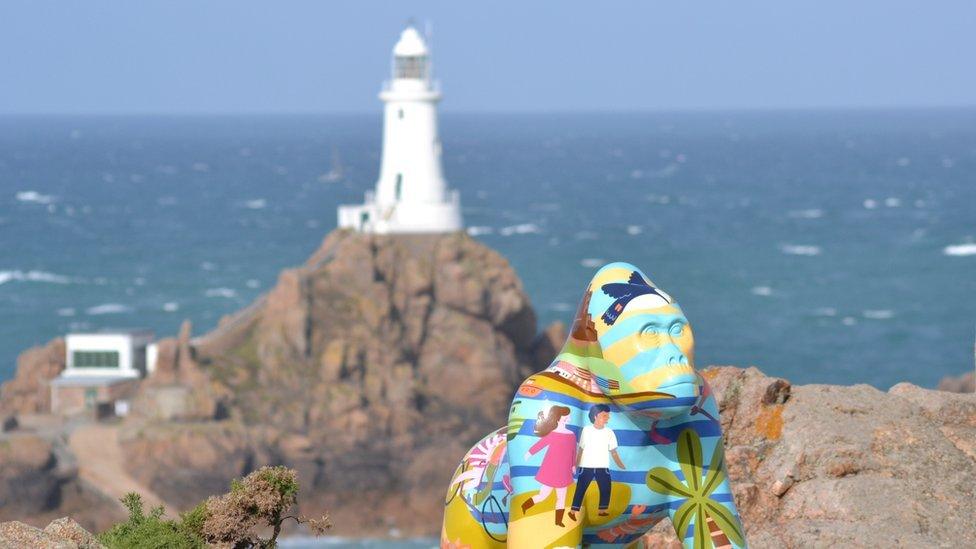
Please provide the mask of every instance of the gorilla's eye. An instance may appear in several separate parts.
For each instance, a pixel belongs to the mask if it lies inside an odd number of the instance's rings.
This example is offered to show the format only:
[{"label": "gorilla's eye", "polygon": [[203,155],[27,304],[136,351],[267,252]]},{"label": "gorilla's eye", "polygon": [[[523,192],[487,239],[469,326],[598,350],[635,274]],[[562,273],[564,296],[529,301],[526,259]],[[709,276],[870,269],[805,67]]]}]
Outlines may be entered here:
[{"label": "gorilla's eye", "polygon": [[659,334],[653,325],[647,324],[641,328],[638,340],[639,349],[640,348],[644,350],[658,347]]},{"label": "gorilla's eye", "polygon": [[683,329],[682,325],[680,323],[676,323],[671,326],[670,331],[671,336],[676,337],[680,337],[682,333]]}]

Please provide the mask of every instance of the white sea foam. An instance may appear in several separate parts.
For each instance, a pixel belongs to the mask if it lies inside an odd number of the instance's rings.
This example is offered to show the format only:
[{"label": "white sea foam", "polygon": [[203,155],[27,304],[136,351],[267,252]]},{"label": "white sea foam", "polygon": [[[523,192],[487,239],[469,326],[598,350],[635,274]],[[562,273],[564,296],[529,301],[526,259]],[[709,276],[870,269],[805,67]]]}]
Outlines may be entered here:
[{"label": "white sea foam", "polygon": [[901,199],[894,197],[887,197],[884,201],[885,206],[891,208],[896,208],[901,206]]},{"label": "white sea foam", "polygon": [[567,312],[572,310],[572,305],[568,303],[562,302],[558,302],[550,305],[548,309],[559,312]]},{"label": "white sea foam", "polygon": [[17,192],[15,196],[18,201],[31,203],[44,204],[51,204],[56,200],[56,196],[42,194],[32,190],[24,191]]},{"label": "white sea foam", "polygon": [[944,255],[951,256],[967,256],[976,255],[976,243],[965,243],[963,244],[959,244],[946,246],[943,250]]},{"label": "white sea foam", "polygon": [[476,236],[488,234],[492,234],[495,230],[489,226],[472,226],[467,228],[467,233],[471,236]]},{"label": "white sea foam", "polygon": [[250,279],[246,281],[245,285],[249,288],[255,289],[259,287],[260,286],[260,282],[256,279]]},{"label": "white sea foam", "polygon": [[833,317],[837,315],[837,311],[836,308],[830,307],[823,307],[815,309],[814,313],[816,316]]},{"label": "white sea foam", "polygon": [[606,261],[600,258],[585,258],[580,261],[580,263],[583,267],[592,268],[596,268],[602,266]]},{"label": "white sea foam", "polygon": [[0,272],[0,285],[13,281],[50,283],[61,284],[67,284],[73,282],[70,277],[38,270],[20,271],[22,270],[4,270]]},{"label": "white sea foam", "polygon": [[200,264],[201,269],[205,270],[206,271],[212,271],[216,270],[217,266],[213,263],[209,261],[205,261]]},{"label": "white sea foam", "polygon": [[626,230],[626,232],[630,235],[638,235],[642,233],[643,231],[643,227],[638,225],[629,225]]},{"label": "white sea foam", "polygon": [[516,234],[529,234],[541,232],[540,228],[536,225],[532,223],[521,224],[503,227],[499,232],[504,236],[510,236]]},{"label": "white sea foam", "polygon": [[176,312],[179,308],[179,304],[176,302],[167,302],[162,305],[162,310],[166,312]]},{"label": "white sea foam", "polygon": [[849,326],[855,325],[858,321],[853,317],[847,316],[842,319],[842,324]]},{"label": "white sea foam", "polygon": [[794,210],[788,213],[789,217],[803,219],[814,219],[821,218],[825,212],[821,209],[817,208],[810,208],[812,209]]},{"label": "white sea foam", "polygon": [[58,316],[67,317],[75,316],[76,312],[75,308],[61,308],[57,310]]},{"label": "white sea foam", "polygon": [[806,256],[816,256],[821,254],[822,250],[819,246],[811,245],[794,245],[789,244],[781,246],[781,250],[784,254]]},{"label": "white sea foam", "polygon": [[893,310],[881,309],[879,310],[864,310],[862,314],[864,318],[876,320],[885,320],[893,318],[894,314]]},{"label": "white sea foam", "polygon": [[230,288],[222,287],[217,288],[213,288],[205,290],[205,296],[210,297],[233,298],[237,296],[237,292]]},{"label": "white sea foam", "polygon": [[773,292],[772,288],[768,286],[756,286],[751,289],[751,293],[758,296],[771,296]]},{"label": "white sea foam", "polygon": [[114,314],[120,314],[133,312],[133,308],[124,304],[114,303],[108,303],[99,305],[86,309],[86,314],[93,316],[97,315]]},{"label": "white sea foam", "polygon": [[865,209],[873,209],[877,208],[878,204],[876,200],[868,198],[863,201],[863,205]]},{"label": "white sea foam", "polygon": [[266,200],[262,198],[257,199],[249,200],[244,203],[244,206],[249,209],[255,209],[253,210],[261,209],[265,208],[267,204]]}]

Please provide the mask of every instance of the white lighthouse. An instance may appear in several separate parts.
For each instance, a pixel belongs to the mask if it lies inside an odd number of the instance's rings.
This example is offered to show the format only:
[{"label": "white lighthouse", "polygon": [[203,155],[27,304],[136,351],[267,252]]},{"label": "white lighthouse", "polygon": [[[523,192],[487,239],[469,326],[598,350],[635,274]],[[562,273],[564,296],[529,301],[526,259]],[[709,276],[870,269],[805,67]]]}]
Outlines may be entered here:
[{"label": "white lighthouse", "polygon": [[382,158],[376,189],[365,194],[365,204],[340,206],[338,210],[338,227],[381,234],[396,233],[437,233],[457,231],[462,228],[459,193],[455,190],[449,190],[442,174],[441,159],[441,144],[438,136],[436,105],[441,96],[437,83],[432,80],[430,51],[421,34],[411,25],[402,32],[393,50],[391,80],[385,83],[379,97],[385,103]]}]

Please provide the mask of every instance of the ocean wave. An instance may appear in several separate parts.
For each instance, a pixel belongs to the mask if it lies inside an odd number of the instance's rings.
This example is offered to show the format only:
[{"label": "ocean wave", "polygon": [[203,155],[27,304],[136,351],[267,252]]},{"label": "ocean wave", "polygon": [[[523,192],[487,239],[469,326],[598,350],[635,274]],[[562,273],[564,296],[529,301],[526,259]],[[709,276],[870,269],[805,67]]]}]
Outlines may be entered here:
[{"label": "ocean wave", "polygon": [[0,285],[13,281],[40,282],[44,283],[67,284],[73,281],[70,277],[65,276],[38,270],[23,271],[19,270],[5,270],[0,272]]},{"label": "ocean wave", "polygon": [[17,192],[15,196],[18,201],[30,203],[45,204],[45,205],[53,203],[56,199],[56,197],[52,195],[47,195],[31,190],[29,191],[23,191]]},{"label": "ocean wave", "polygon": [[557,302],[549,305],[549,309],[554,311],[561,312],[567,312],[571,311],[573,307],[571,304],[563,302]]},{"label": "ocean wave", "polygon": [[179,304],[176,302],[167,302],[162,305],[162,310],[166,312],[175,312],[179,310]]},{"label": "ocean wave", "polygon": [[583,267],[592,268],[596,268],[602,266],[607,262],[603,259],[599,258],[585,258],[580,261],[580,263]]},{"label": "ocean wave", "polygon": [[495,230],[491,227],[487,226],[472,226],[467,228],[467,233],[471,236],[476,236],[488,234],[492,234]]},{"label": "ocean wave", "polygon": [[756,286],[751,289],[751,293],[755,295],[760,296],[767,297],[772,295],[773,291],[771,287],[767,286]]},{"label": "ocean wave", "polygon": [[789,255],[812,256],[816,256],[822,254],[822,248],[814,245],[792,245],[789,244],[781,246],[781,251],[785,254]]},{"label": "ocean wave", "polygon": [[830,307],[822,307],[818,308],[814,311],[814,315],[818,316],[829,317],[833,317],[837,315],[837,311],[836,308]]},{"label": "ocean wave", "polygon": [[817,208],[809,208],[811,209],[795,210],[788,212],[789,217],[793,218],[806,219],[814,219],[821,218],[825,212],[821,209]]},{"label": "ocean wave", "polygon": [[76,312],[75,308],[66,307],[68,308],[61,308],[56,311],[58,316],[67,317],[75,316]]},{"label": "ocean wave", "polygon": [[540,233],[541,229],[536,224],[530,223],[526,223],[522,224],[503,227],[499,232],[502,236],[510,236],[516,234],[527,234]]},{"label": "ocean wave", "polygon": [[883,309],[878,310],[864,310],[862,314],[864,318],[876,320],[885,320],[893,318],[894,314],[893,310]]},{"label": "ocean wave", "polygon": [[943,254],[949,256],[967,256],[976,255],[976,243],[966,243],[964,244],[959,244],[946,246],[943,250]]},{"label": "ocean wave", "polygon": [[207,297],[233,298],[237,296],[237,292],[230,288],[221,287],[215,288],[207,289],[204,294]]},{"label": "ocean wave", "polygon": [[263,209],[267,206],[267,201],[261,197],[257,199],[249,200],[244,202],[244,206],[249,209],[253,209],[255,210],[259,209]]},{"label": "ocean wave", "polygon": [[110,314],[119,314],[130,313],[135,310],[131,307],[123,304],[115,303],[108,303],[91,307],[86,310],[86,314],[92,316]]},{"label": "ocean wave", "polygon": [[626,232],[630,235],[640,235],[643,231],[643,227],[638,225],[627,225]]}]

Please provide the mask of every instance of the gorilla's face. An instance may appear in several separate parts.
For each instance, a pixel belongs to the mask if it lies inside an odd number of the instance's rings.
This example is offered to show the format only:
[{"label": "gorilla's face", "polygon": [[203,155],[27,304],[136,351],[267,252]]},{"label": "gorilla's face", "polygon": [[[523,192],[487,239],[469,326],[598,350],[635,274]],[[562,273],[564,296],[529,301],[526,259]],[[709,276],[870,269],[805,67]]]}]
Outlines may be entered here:
[{"label": "gorilla's face", "polygon": [[664,392],[679,397],[697,397],[699,380],[693,368],[694,341],[691,328],[686,317],[670,295],[655,287],[639,269],[627,263],[613,263],[602,268],[590,284],[591,297],[588,309],[594,321],[604,359],[614,365],[618,371],[622,393]]}]

